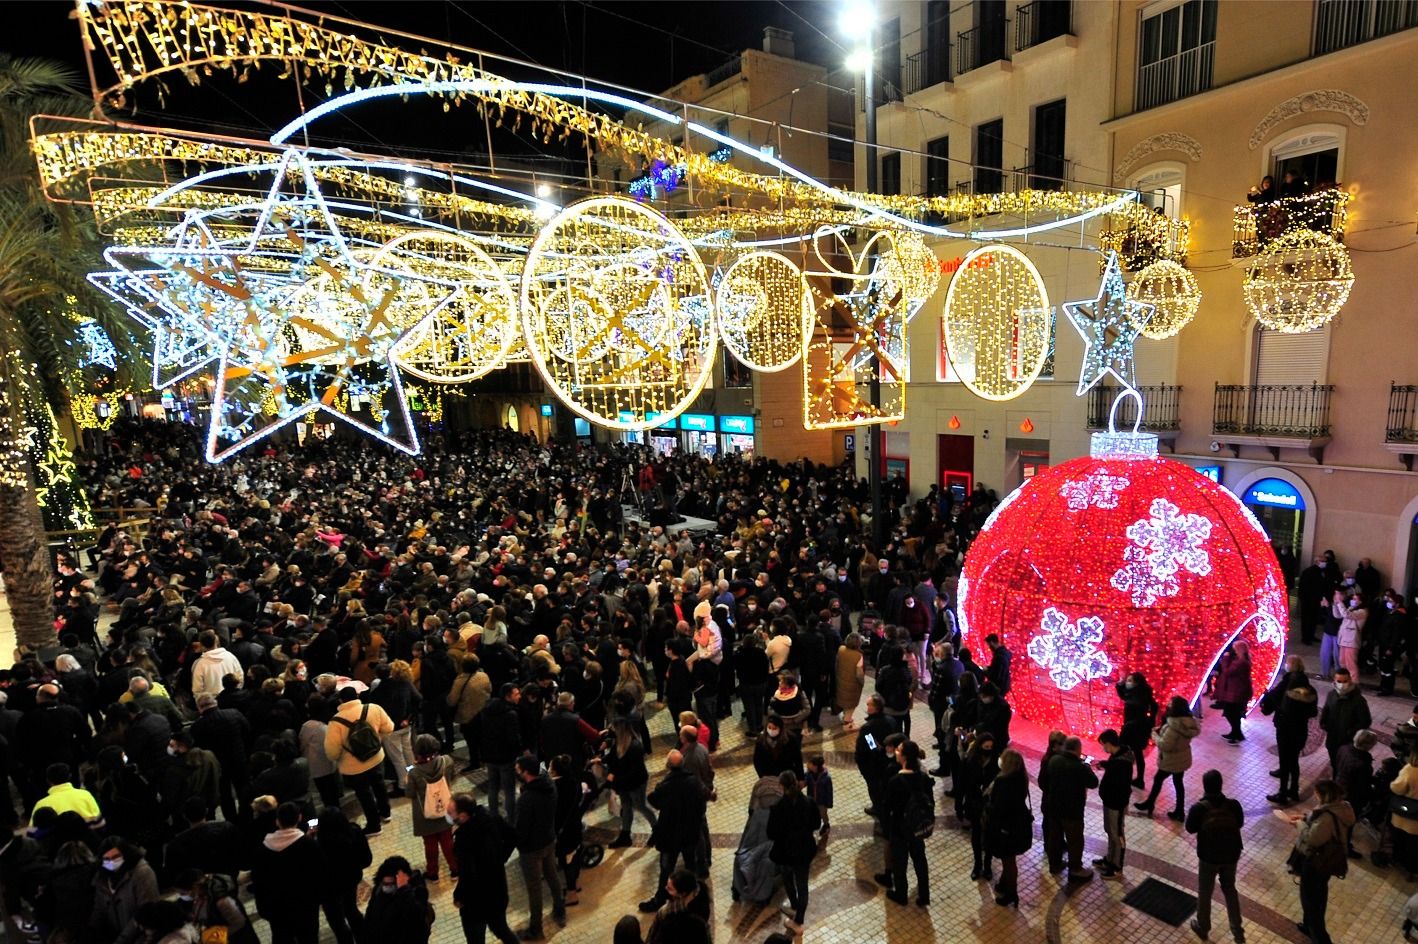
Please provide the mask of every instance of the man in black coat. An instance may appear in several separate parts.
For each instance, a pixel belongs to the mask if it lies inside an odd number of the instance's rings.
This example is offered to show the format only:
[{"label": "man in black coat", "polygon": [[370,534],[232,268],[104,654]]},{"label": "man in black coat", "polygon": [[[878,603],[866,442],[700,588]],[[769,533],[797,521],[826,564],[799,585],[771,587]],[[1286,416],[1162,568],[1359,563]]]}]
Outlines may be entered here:
[{"label": "man in black coat", "polygon": [[[986,681],[993,683],[1001,696],[1008,696],[1012,685],[1011,671],[1012,655],[1008,649],[1002,645],[998,635],[991,633],[986,638],[986,642],[991,652],[991,660],[986,672]],[[1001,749],[1006,745],[1002,742],[997,742],[997,746]]]},{"label": "man in black coat", "polygon": [[68,764],[71,770],[78,770],[81,761],[87,756],[91,733],[88,721],[78,708],[60,702],[60,690],[57,685],[46,683],[38,688],[35,697],[35,707],[20,718],[15,729],[16,755],[26,774],[23,785],[27,807],[46,794],[48,786],[44,773],[51,764],[60,763]]},{"label": "man in black coat", "polygon": [[1092,878],[1094,871],[1083,866],[1084,814],[1088,791],[1098,786],[1098,777],[1081,758],[1082,742],[1078,737],[1068,737],[1062,750],[1049,759],[1047,770],[1049,788],[1045,796],[1045,816],[1048,827],[1045,838],[1050,872],[1056,875],[1064,869],[1066,853],[1070,882],[1084,882]]},{"label": "man in black coat", "polygon": [[1299,656],[1291,655],[1286,658],[1286,671],[1261,699],[1262,714],[1272,715],[1275,726],[1279,767],[1269,773],[1281,780],[1277,793],[1266,796],[1268,800],[1277,804],[1298,801],[1299,787],[1299,756],[1308,739],[1309,724],[1319,711],[1317,694],[1306,674],[1304,664]]},{"label": "man in black coat", "polygon": [[683,756],[679,750],[671,750],[667,757],[667,773],[648,796],[648,802],[660,813],[651,840],[659,855],[659,877],[654,895],[637,906],[641,912],[654,912],[667,901],[665,886],[678,859],[683,856],[686,868],[695,873],[703,871],[703,866],[696,862],[702,825],[706,815],[708,791],[700,777],[683,767]]},{"label": "man in black coat", "polygon": [[1131,749],[1123,743],[1117,731],[1108,728],[1099,735],[1099,742],[1107,756],[1101,763],[1103,772],[1098,791],[1104,814],[1104,826],[1108,844],[1106,856],[1093,859],[1093,865],[1100,869],[1104,879],[1120,877],[1124,865],[1126,813],[1131,794],[1131,780],[1134,761]]},{"label": "man in black coat", "polygon": [[556,707],[547,713],[541,721],[541,757],[548,762],[553,758],[562,754],[570,756],[572,763],[571,769],[579,771],[584,767],[588,757],[588,752],[599,740],[601,733],[575,713],[575,697],[569,692],[562,692],[557,695]]},{"label": "man in black coat", "polygon": [[479,717],[479,752],[488,772],[487,785],[492,816],[499,816],[499,803],[505,800],[505,819],[514,823],[517,815],[515,761],[523,749],[520,720],[516,709],[521,696],[520,688],[509,681],[503,684],[499,696],[491,699]]},{"label": "man in black coat", "polygon": [[447,703],[447,698],[457,676],[457,669],[448,653],[446,643],[440,635],[434,633],[425,641],[425,651],[420,665],[419,691],[422,698],[422,730],[437,734],[441,721],[443,729],[442,749],[444,753],[452,753],[454,732],[453,720],[454,708]]},{"label": "man in black coat", "polygon": [[197,698],[199,716],[189,729],[195,744],[215,754],[221,767],[219,797],[224,819],[236,822],[239,810],[245,812],[244,805],[249,784],[249,746],[252,735],[250,724],[242,713],[233,709],[218,707],[217,700],[208,693]]},{"label": "man in black coat", "polygon": [[1320,726],[1325,732],[1325,745],[1329,755],[1332,777],[1338,770],[1337,755],[1340,747],[1353,741],[1354,736],[1371,725],[1372,719],[1368,704],[1356,680],[1352,679],[1348,670],[1341,667],[1334,672],[1334,686],[1326,696],[1320,714]]},{"label": "man in black coat", "polygon": [[1189,926],[1204,941],[1209,936],[1211,902],[1216,880],[1219,876],[1233,938],[1239,944],[1245,941],[1239,899],[1235,883],[1237,863],[1243,847],[1241,830],[1244,822],[1244,812],[1239,802],[1222,793],[1223,779],[1221,773],[1213,769],[1203,774],[1204,797],[1191,807],[1185,821],[1186,831],[1197,836],[1198,873],[1198,913]]},{"label": "man in black coat", "polygon": [[1316,557],[1312,565],[1301,571],[1298,582],[1298,593],[1300,608],[1300,625],[1303,643],[1315,644],[1315,629],[1322,624],[1327,603],[1338,582],[1338,575],[1324,557]]},{"label": "man in black coat", "polygon": [[520,936],[525,940],[543,937],[542,880],[546,881],[552,896],[552,917],[557,924],[564,927],[566,922],[565,902],[559,863],[555,854],[555,829],[556,791],[550,777],[543,772],[536,758],[524,755],[515,761],[516,773],[522,784],[516,819],[516,844],[519,854],[519,863],[527,891],[529,925]]},{"label": "man in black coat", "polygon": [[188,825],[165,846],[163,864],[165,877],[170,881],[186,870],[194,868],[208,874],[213,873],[229,876],[234,887],[240,870],[242,836],[235,822],[209,820],[205,803],[200,797],[190,796],[183,804],[182,815]]},{"label": "man in black coat", "polygon": [[866,707],[867,716],[859,731],[854,750],[856,766],[866,785],[871,805],[864,811],[869,815],[876,815],[882,808],[880,801],[889,759],[884,749],[887,736],[899,731],[897,724],[884,710],[885,704],[880,695],[874,693],[867,698]]},{"label": "man in black coat", "polygon": [[489,929],[501,944],[515,944],[519,940],[507,924],[508,893],[505,864],[517,842],[517,833],[507,822],[478,804],[471,794],[460,794],[453,797],[450,808],[455,826],[454,841],[455,858],[461,865],[453,897],[455,907],[459,909],[461,923],[467,942],[483,942]]},{"label": "man in black coat", "polygon": [[276,829],[265,837],[257,853],[252,872],[258,913],[270,923],[273,943],[316,944],[319,937],[320,895],[312,890],[312,885],[324,872],[327,864],[319,845],[301,828],[302,810],[296,803],[281,804],[276,813]]}]

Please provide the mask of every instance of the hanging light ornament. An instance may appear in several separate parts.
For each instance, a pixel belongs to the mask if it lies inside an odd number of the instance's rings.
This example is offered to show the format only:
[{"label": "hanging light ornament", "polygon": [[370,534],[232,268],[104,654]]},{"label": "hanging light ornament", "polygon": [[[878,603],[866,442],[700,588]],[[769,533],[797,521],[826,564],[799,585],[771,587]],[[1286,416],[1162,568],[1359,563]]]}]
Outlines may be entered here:
[{"label": "hanging light ornament", "polygon": [[1336,316],[1346,301],[1354,283],[1354,274],[1349,254],[1345,247],[1328,235],[1306,229],[1293,229],[1271,243],[1250,264],[1243,287],[1245,301],[1252,314],[1265,327],[1285,333],[1304,333],[1321,327]]},{"label": "hanging light ornament", "polygon": [[669,420],[687,408],[709,382],[716,343],[709,280],[695,248],[665,217],[649,207],[618,197],[598,197],[572,204],[547,223],[528,254],[521,284],[522,329],[533,364],[555,395],[579,416],[608,428],[639,431]]},{"label": "hanging light ornament", "polygon": [[[926,245],[924,240],[919,234],[908,232],[894,234],[891,249],[883,253],[880,261],[888,295],[899,293],[906,302],[923,303],[931,298],[939,286],[941,274],[938,258]],[[910,315],[914,315],[919,308],[919,304],[910,309]]]},{"label": "hanging light ornament", "polygon": [[1159,340],[1174,336],[1196,316],[1201,300],[1201,293],[1195,276],[1184,267],[1172,261],[1163,260],[1152,263],[1138,272],[1126,291],[1127,300],[1153,307],[1154,314],[1142,324],[1133,313],[1139,309],[1129,308],[1129,321],[1147,338]]},{"label": "hanging light ornament", "polygon": [[973,393],[985,399],[999,401],[1010,400],[1026,391],[1040,374],[1048,355],[1052,314],[1044,282],[1032,262],[1021,251],[1005,245],[990,245],[977,248],[965,257],[951,281],[942,314],[942,329],[948,358],[957,376]]},{"label": "hanging light ornament", "polygon": [[766,372],[780,371],[797,362],[802,353],[802,334],[810,297],[801,270],[791,261],[777,253],[762,251],[747,254],[734,261],[720,280],[715,298],[719,332],[730,353],[750,368]]}]

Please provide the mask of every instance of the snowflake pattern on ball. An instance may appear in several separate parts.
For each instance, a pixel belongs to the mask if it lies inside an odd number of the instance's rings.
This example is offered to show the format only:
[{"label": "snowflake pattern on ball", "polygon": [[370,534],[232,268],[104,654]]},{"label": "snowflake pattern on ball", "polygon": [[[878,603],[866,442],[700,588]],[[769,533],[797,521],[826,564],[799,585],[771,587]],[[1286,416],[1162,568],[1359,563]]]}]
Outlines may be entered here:
[{"label": "snowflake pattern on ball", "polygon": [[1118,507],[1119,493],[1129,485],[1130,481],[1127,477],[1107,472],[1089,473],[1081,480],[1071,480],[1064,483],[1060,489],[1060,496],[1066,500],[1070,511],[1083,511],[1090,506],[1105,509],[1112,509]]},{"label": "snowflake pattern on ball", "polygon": [[1183,569],[1200,577],[1212,572],[1209,556],[1203,546],[1211,533],[1211,521],[1198,514],[1182,514],[1176,505],[1164,498],[1154,498],[1149,507],[1149,518],[1139,520],[1127,528],[1126,533],[1132,544],[1124,551],[1124,565],[1112,575],[1111,583],[1114,588],[1131,594],[1135,606],[1150,606],[1160,598],[1174,596],[1181,589],[1176,575]]},{"label": "snowflake pattern on ball", "polygon": [[1112,663],[1099,647],[1103,639],[1104,621],[1099,616],[1081,617],[1074,623],[1055,607],[1047,607],[1039,624],[1044,633],[1031,639],[1027,646],[1027,653],[1036,664],[1048,670],[1052,680],[1062,691],[1069,691],[1085,681],[1107,677],[1113,673]]}]

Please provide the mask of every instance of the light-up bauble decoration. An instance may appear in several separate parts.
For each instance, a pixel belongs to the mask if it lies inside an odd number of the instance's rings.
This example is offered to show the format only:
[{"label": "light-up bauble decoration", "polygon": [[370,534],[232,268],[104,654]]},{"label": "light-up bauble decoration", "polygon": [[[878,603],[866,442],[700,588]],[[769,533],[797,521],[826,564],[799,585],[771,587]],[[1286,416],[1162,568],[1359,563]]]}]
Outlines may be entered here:
[{"label": "light-up bauble decoration", "polygon": [[517,292],[494,260],[468,237],[434,230],[402,235],[384,245],[371,262],[374,267],[392,272],[422,272],[459,285],[456,294],[445,304],[434,309],[432,296],[423,299],[417,313],[422,315],[394,349],[394,360],[401,369],[430,382],[449,384],[474,380],[501,366],[520,334]]},{"label": "light-up bauble decoration", "polygon": [[520,304],[523,331],[532,362],[554,394],[578,415],[603,427],[641,431],[678,415],[698,396],[710,378],[716,343],[710,283],[695,247],[661,214],[634,201],[616,197],[598,197],[572,204],[547,223],[529,251],[523,272]]},{"label": "light-up bauble decoration", "polygon": [[882,254],[880,262],[889,296],[899,292],[902,298],[909,302],[925,302],[933,296],[939,285],[941,274],[938,257],[927,246],[919,234],[908,232],[901,232],[893,235],[891,248]]},{"label": "light-up bauble decoration", "polygon": [[782,370],[797,362],[802,354],[802,338],[809,295],[804,277],[797,265],[776,252],[760,251],[740,256],[726,271],[717,288],[716,305],[719,332],[729,353],[751,368],[766,372]]},{"label": "light-up bauble decoration", "polygon": [[1013,655],[1013,687],[1008,699],[1018,714],[1034,723],[1092,737],[1107,728],[1122,726],[1121,703],[1114,686],[1126,673],[1143,672],[1162,703],[1174,694],[1194,703],[1228,644],[1239,638],[1250,644],[1255,697],[1265,692],[1283,657],[1288,608],[1283,580],[1265,531],[1232,493],[1183,464],[1156,456],[1156,437],[1134,434],[1098,433],[1091,456],[1070,460],[1035,476],[1001,502],[969,549],[957,593],[964,643],[983,662],[989,659],[984,637],[995,632]]},{"label": "light-up bauble decoration", "polygon": [[1328,235],[1306,229],[1293,229],[1270,243],[1253,261],[1248,269],[1243,287],[1245,301],[1252,314],[1265,327],[1285,333],[1303,333],[1319,328],[1336,316],[1348,297],[1354,282],[1354,274],[1349,254],[1345,247]]},{"label": "light-up bauble decoration", "polygon": [[1156,340],[1164,339],[1175,335],[1195,317],[1201,301],[1201,292],[1195,276],[1183,266],[1169,260],[1161,260],[1147,266],[1138,272],[1125,291],[1129,300],[1152,307],[1153,315],[1144,322],[1134,324],[1145,337]]},{"label": "light-up bauble decoration", "polygon": [[963,260],[950,283],[942,316],[942,328],[948,358],[957,377],[975,394],[986,399],[1000,401],[1020,396],[1037,379],[1047,359],[1052,315],[1044,282],[1033,263],[1019,250],[1003,245],[989,245],[972,250]]}]

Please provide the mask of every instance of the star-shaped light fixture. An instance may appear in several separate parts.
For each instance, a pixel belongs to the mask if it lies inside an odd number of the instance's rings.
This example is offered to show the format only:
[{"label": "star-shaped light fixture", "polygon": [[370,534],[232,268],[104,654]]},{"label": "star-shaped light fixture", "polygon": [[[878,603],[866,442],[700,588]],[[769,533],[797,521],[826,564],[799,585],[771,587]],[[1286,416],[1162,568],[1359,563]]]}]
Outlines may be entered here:
[{"label": "star-shaped light fixture", "polygon": [[1110,374],[1129,389],[1135,389],[1134,345],[1138,335],[1154,313],[1154,306],[1126,299],[1119,258],[1116,252],[1109,251],[1097,297],[1091,300],[1064,303],[1063,308],[1068,319],[1083,338],[1085,345],[1079,382],[1076,393],[1081,396]]}]

